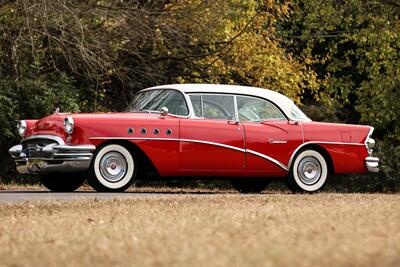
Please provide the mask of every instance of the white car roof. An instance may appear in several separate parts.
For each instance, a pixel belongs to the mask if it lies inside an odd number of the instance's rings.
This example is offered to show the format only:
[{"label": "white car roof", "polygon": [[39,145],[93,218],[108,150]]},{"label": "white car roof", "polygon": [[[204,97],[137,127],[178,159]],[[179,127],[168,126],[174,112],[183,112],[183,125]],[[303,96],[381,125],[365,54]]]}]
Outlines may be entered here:
[{"label": "white car roof", "polygon": [[290,119],[290,110],[294,102],[289,98],[277,92],[267,89],[255,87],[235,85],[215,84],[170,84],[166,85],[157,86],[145,89],[145,90],[154,89],[173,89],[178,90],[185,93],[225,93],[245,95],[259,97],[269,100],[279,106]]}]

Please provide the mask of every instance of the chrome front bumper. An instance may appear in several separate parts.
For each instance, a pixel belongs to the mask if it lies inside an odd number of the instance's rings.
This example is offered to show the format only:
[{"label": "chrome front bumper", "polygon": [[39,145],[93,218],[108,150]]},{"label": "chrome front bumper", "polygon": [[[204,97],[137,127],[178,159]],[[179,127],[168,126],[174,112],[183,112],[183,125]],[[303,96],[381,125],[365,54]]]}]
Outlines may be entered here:
[{"label": "chrome front bumper", "polygon": [[366,166],[368,171],[371,172],[378,172],[379,170],[379,158],[375,157],[366,157],[365,160]]},{"label": "chrome front bumper", "polygon": [[23,143],[19,145],[16,145],[9,149],[9,152],[15,161],[18,172],[23,173],[39,174],[40,173],[71,172],[82,172],[88,170],[93,156],[93,151],[97,148],[93,145],[80,145],[74,146],[56,143],[47,144],[43,146],[37,145],[33,147]]}]

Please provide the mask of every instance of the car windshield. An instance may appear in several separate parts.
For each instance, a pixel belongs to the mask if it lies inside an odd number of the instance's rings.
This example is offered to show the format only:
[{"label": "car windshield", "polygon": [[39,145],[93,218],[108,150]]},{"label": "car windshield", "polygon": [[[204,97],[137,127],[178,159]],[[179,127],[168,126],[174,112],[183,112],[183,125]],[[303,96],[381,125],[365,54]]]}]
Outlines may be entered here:
[{"label": "car windshield", "polygon": [[147,112],[151,113],[153,112],[157,113],[160,112],[161,108],[164,107],[168,108],[169,113],[172,114],[182,116],[188,116],[189,112],[186,102],[183,95],[179,91],[173,90],[164,89],[162,90],[148,90],[140,92],[136,94],[132,101],[128,106],[127,111],[132,112]]},{"label": "car windshield", "polygon": [[290,114],[293,119],[297,120],[310,121],[310,119],[298,108],[296,104],[293,103],[291,106],[290,110]]}]

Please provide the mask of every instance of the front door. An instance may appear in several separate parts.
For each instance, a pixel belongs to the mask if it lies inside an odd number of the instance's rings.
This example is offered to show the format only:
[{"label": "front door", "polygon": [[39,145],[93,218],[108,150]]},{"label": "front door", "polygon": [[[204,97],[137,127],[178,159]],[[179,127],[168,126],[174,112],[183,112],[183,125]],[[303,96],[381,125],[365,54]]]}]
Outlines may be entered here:
[{"label": "front door", "polygon": [[210,176],[233,175],[242,173],[245,168],[245,159],[244,132],[242,124],[236,120],[235,112],[234,99],[233,95],[203,94],[195,94],[190,96],[195,112],[196,118],[181,119],[180,124],[180,145],[179,168],[181,173],[185,175],[199,175]]}]

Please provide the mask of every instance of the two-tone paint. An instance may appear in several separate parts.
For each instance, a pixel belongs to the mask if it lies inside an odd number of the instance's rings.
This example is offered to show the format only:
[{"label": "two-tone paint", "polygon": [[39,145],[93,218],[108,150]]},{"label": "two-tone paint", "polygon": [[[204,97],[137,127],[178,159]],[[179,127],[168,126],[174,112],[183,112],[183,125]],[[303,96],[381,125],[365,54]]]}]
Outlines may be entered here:
[{"label": "two-tone paint", "polygon": [[[371,156],[365,143],[372,133],[372,128],[368,126],[336,124],[293,120],[288,112],[288,101],[275,94],[267,95],[259,90],[254,93],[246,88],[234,88],[181,85],[168,85],[160,88],[178,90],[184,95],[189,109],[189,115],[184,117],[171,115],[161,116],[155,113],[135,113],[131,112],[119,113],[64,114],[56,113],[41,119],[28,121],[27,131],[22,141],[39,136],[58,137],[66,146],[91,146],[90,153],[106,142],[120,141],[132,143],[149,158],[161,176],[266,177],[286,177],[296,155],[303,148],[312,147],[322,151],[328,158],[331,169],[334,173],[363,173],[369,171],[377,171],[377,168],[370,167],[366,161]],[[236,120],[219,120],[196,118],[193,114],[193,109],[188,93],[220,93],[255,96],[269,100],[278,106],[282,112],[286,114],[287,120],[255,122],[243,122]],[[74,132],[70,136],[64,131],[63,123],[66,116],[72,116],[75,123]],[[18,158],[20,151],[10,151],[14,158]],[[24,172],[34,172],[25,168]]]}]

